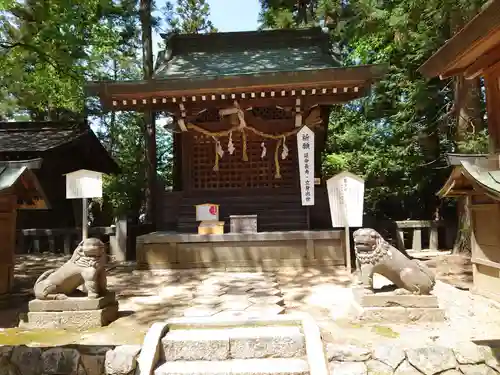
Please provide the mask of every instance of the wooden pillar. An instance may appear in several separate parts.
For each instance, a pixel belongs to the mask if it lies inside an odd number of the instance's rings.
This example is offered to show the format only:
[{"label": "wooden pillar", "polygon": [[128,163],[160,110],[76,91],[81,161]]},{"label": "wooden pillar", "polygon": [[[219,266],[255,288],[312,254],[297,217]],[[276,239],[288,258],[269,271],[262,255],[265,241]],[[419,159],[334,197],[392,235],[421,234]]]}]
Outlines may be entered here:
[{"label": "wooden pillar", "polygon": [[488,120],[489,144],[490,154],[496,154],[500,153],[500,80],[500,69],[498,69],[485,75],[484,79],[486,91],[487,116]]},{"label": "wooden pillar", "polygon": [[[148,102],[148,106],[145,110],[144,115],[144,130],[146,154],[146,178],[147,182],[146,193],[146,221],[151,223],[155,226],[156,189],[157,191],[156,174],[157,165],[156,156],[156,142],[155,119],[155,114],[149,106],[152,104]],[[152,80],[153,72],[152,28],[151,10],[152,12],[152,0],[141,0],[139,10],[142,29],[143,74],[144,80],[148,81]]]},{"label": "wooden pillar", "polygon": [[9,192],[2,194],[0,196],[0,295],[11,291],[13,280],[13,273],[15,262],[16,221],[16,194]]}]

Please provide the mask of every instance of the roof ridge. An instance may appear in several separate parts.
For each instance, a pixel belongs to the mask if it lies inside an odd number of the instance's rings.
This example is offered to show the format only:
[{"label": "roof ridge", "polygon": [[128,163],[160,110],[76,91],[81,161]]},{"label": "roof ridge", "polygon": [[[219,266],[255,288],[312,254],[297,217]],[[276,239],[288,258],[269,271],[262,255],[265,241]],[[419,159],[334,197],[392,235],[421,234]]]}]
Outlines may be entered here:
[{"label": "roof ridge", "polygon": [[61,121],[42,121],[38,122],[28,121],[15,121],[13,122],[0,122],[0,132],[15,131],[23,132],[24,131],[33,131],[62,130],[79,130],[84,133],[89,126],[85,122],[81,122],[73,121],[75,122]]}]

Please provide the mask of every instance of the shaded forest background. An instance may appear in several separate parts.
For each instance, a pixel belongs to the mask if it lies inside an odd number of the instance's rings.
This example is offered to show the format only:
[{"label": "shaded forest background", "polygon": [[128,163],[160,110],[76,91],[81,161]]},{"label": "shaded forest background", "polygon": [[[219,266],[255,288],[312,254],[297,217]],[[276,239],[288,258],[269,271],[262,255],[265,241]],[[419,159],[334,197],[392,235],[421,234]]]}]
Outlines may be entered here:
[{"label": "shaded forest background", "polygon": [[[484,90],[480,81],[424,79],[416,69],[472,17],[480,10],[484,0],[298,0],[261,0],[260,28],[299,28],[313,26],[323,27],[332,37],[332,51],[345,65],[386,63],[390,66],[388,75],[374,86],[371,96],[333,109],[330,120],[328,144],[323,159],[325,177],[348,169],[366,178],[366,213],[374,220],[430,219],[440,216],[452,221],[459,216],[457,249],[467,250],[468,224],[463,205],[439,201],[435,194],[450,173],[443,156],[448,152],[474,153],[487,152],[488,147],[485,114]],[[96,102],[85,99],[83,90],[85,81],[109,79],[141,79],[151,73],[151,28],[160,32],[216,32],[210,20],[210,9],[205,0],[172,0],[159,10],[152,1],[114,0],[28,0],[24,1],[0,0],[0,120],[60,120],[89,118],[104,144],[123,169],[123,174],[106,178],[105,194],[116,214],[127,214],[136,217],[148,210],[148,182],[155,178],[169,186],[171,175],[171,135],[161,126],[155,126],[154,116],[132,113],[102,113]],[[153,135],[157,140],[156,160],[151,160],[148,143]],[[153,178],[151,170],[158,172]]]}]

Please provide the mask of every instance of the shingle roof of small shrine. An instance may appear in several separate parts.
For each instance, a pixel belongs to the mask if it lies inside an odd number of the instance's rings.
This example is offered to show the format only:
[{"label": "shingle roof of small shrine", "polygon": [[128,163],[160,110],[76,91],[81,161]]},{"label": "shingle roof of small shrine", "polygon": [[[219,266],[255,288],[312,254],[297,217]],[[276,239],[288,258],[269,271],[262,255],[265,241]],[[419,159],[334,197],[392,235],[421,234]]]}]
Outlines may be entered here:
[{"label": "shingle roof of small shrine", "polygon": [[168,49],[159,53],[154,79],[206,78],[218,76],[247,75],[265,73],[316,70],[328,69],[341,66],[340,62],[330,53],[328,36],[318,28],[299,30],[277,30],[265,31],[177,35],[165,36]]},{"label": "shingle roof of small shrine", "polygon": [[77,139],[83,135],[86,131],[78,124],[62,124],[54,125],[54,123],[26,122],[5,122],[0,124],[0,152],[46,151]]},{"label": "shingle roof of small shrine", "polygon": [[38,157],[45,158],[46,153],[58,148],[69,147],[75,153],[73,162],[77,163],[82,160],[91,161],[93,166],[99,167],[98,171],[105,173],[118,173],[120,169],[101,143],[95,134],[85,122],[50,122],[0,122],[0,160],[15,160],[21,158],[29,158]]}]

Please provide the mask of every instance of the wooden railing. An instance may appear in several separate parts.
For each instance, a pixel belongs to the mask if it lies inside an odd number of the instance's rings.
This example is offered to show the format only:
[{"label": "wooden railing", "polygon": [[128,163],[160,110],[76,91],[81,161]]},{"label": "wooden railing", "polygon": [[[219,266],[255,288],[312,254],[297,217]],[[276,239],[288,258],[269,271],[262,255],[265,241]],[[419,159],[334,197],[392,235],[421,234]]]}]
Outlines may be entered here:
[{"label": "wooden railing", "polygon": [[401,250],[406,250],[405,241],[405,235],[411,234],[412,242],[411,250],[415,251],[422,251],[422,231],[424,230],[428,232],[428,244],[427,248],[430,250],[435,251],[439,249],[439,228],[444,226],[442,221],[420,220],[408,220],[404,221],[396,221],[397,229],[397,247]]}]

